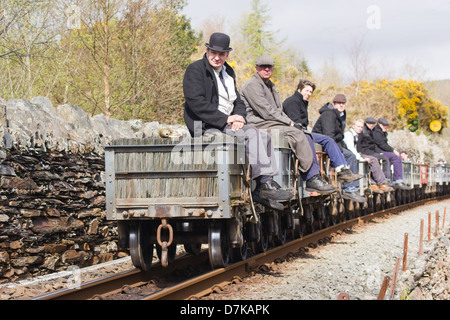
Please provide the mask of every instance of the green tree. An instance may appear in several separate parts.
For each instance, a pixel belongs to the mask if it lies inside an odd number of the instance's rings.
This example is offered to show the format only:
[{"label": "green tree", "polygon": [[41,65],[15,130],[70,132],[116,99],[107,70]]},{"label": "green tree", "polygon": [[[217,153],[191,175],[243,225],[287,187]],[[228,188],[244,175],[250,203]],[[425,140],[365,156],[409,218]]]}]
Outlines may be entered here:
[{"label": "green tree", "polygon": [[276,84],[283,98],[285,98],[293,93],[299,79],[310,74],[308,63],[301,53],[295,50],[285,47],[285,39],[278,40],[278,31],[271,30],[271,15],[267,5],[263,4],[261,0],[253,0],[250,11],[243,14],[240,20],[237,33],[232,40],[234,49],[232,58],[238,77],[238,84],[243,85],[255,72],[254,67],[255,61],[259,56],[267,54],[271,56],[275,61],[276,65],[272,79]]},{"label": "green tree", "polygon": [[185,68],[190,61],[190,57],[198,45],[199,37],[191,28],[189,20],[178,13],[184,7],[184,0],[170,1],[140,0],[124,1],[92,0],[81,10],[82,16],[87,16],[79,29],[70,30],[65,33],[61,42],[64,53],[68,57],[64,72],[67,83],[61,82],[54,91],[56,99],[60,101],[74,101],[91,114],[102,112],[108,117],[124,119],[137,118],[149,121],[163,121],[178,122],[182,121],[182,111],[183,97],[181,83]]}]

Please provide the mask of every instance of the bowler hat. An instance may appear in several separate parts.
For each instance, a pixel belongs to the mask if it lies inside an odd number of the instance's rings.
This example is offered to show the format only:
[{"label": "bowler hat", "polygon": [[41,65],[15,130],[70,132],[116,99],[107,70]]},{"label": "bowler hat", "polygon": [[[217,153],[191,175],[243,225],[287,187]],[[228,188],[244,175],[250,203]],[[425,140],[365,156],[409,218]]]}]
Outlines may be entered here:
[{"label": "bowler hat", "polygon": [[223,33],[213,33],[210,37],[209,43],[205,43],[205,46],[210,49],[215,51],[222,52],[228,52],[233,50],[229,47],[230,43],[230,37],[227,35]]},{"label": "bowler hat", "polygon": [[346,96],[342,94],[338,94],[334,97],[333,102],[344,103],[348,102],[347,101],[346,97],[344,97]]},{"label": "bowler hat", "polygon": [[385,126],[388,126],[389,124],[388,120],[385,118],[381,118],[378,120],[378,124],[379,123]]}]

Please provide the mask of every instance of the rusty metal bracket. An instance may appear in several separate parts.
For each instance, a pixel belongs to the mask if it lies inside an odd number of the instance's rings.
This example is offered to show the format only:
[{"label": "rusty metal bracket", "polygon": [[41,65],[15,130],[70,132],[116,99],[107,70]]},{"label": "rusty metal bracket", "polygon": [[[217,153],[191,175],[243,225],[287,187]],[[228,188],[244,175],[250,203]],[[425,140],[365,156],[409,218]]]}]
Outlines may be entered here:
[{"label": "rusty metal bracket", "polygon": [[[157,229],[156,236],[157,242],[161,247],[162,248],[161,255],[161,264],[164,268],[168,266],[168,247],[172,244],[173,240],[173,229],[171,225],[167,223],[166,219],[162,219],[160,224]],[[161,229],[168,229],[169,233],[169,241],[161,241]]]}]

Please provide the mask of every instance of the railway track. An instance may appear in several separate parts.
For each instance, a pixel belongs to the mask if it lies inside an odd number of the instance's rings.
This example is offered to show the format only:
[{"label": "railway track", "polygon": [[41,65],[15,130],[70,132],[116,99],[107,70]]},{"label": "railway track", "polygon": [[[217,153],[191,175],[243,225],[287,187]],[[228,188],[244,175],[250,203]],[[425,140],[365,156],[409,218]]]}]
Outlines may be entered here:
[{"label": "railway track", "polygon": [[238,282],[250,273],[274,261],[293,255],[304,247],[323,243],[334,233],[344,230],[382,216],[396,213],[437,201],[450,198],[450,195],[437,198],[426,199],[380,211],[345,221],[313,233],[301,238],[293,240],[260,254],[252,256],[243,261],[232,264],[225,268],[210,270],[207,252],[201,252],[199,256],[185,255],[179,258],[164,269],[159,263],[154,265],[149,272],[145,272],[135,269],[88,282],[80,285],[57,291],[33,298],[32,300],[77,300],[100,299],[131,300],[174,300],[195,299],[222,290],[227,285]]}]

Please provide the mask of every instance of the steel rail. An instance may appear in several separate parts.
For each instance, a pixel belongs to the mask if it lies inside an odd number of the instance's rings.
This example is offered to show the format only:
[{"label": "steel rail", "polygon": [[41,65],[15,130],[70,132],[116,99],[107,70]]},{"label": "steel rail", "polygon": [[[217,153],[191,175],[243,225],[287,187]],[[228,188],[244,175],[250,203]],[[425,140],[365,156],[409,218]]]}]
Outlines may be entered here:
[{"label": "steel rail", "polygon": [[[400,212],[430,203],[450,198],[450,195],[420,200],[415,202],[386,209],[366,215],[354,218],[320,230],[298,239],[291,240],[280,246],[275,247],[265,252],[250,257],[243,261],[232,264],[224,268],[220,268],[182,282],[174,286],[163,289],[142,299],[143,300],[172,300],[195,299],[209,294],[216,290],[220,290],[224,286],[233,283],[246,276],[252,271],[256,270],[261,266],[272,262],[311,244],[317,242],[338,231],[344,230],[382,216]],[[158,262],[147,272],[134,269],[105,277],[89,281],[78,286],[73,286],[35,297],[29,300],[85,300],[90,299],[97,295],[104,295],[116,291],[123,286],[150,281],[156,277],[165,275],[177,269],[182,269],[191,265],[203,263],[208,260],[208,252],[203,252],[198,256],[184,255],[165,268]]]},{"label": "steel rail", "polygon": [[315,243],[324,238],[338,231],[350,228],[356,225],[390,214],[403,211],[426,204],[449,198],[450,196],[442,196],[442,197],[419,200],[415,202],[386,209],[363,216],[348,220],[318,231],[304,237],[287,242],[284,245],[276,247],[265,252],[251,257],[245,260],[226,267],[214,270],[208,273],[145,297],[141,300],[176,300],[195,299],[209,294],[213,292],[216,286],[222,286],[236,282],[236,277],[244,277],[251,271],[264,264],[271,263],[276,259],[287,255],[307,246],[311,243]]}]

